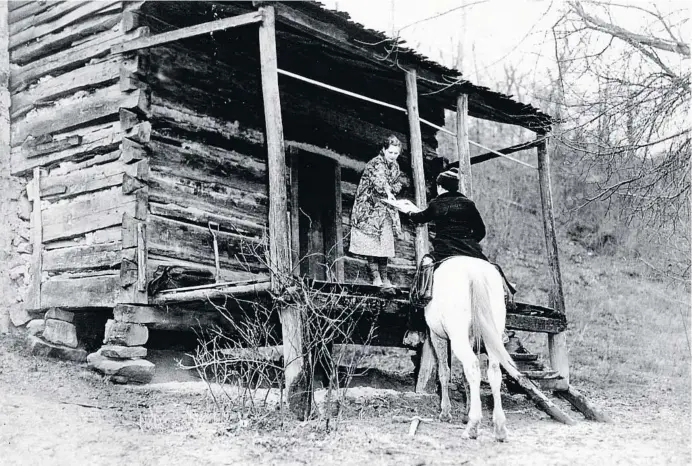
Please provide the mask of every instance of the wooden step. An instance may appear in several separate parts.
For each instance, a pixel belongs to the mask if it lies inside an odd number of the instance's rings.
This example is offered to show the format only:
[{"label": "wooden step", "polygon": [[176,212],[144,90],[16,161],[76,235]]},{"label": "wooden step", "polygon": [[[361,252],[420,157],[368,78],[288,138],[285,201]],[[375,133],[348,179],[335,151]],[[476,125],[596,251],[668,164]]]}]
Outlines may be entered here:
[{"label": "wooden step", "polygon": [[510,353],[510,355],[515,362],[522,361],[535,361],[538,359],[538,355],[530,353]]},{"label": "wooden step", "polygon": [[533,371],[542,371],[546,369],[542,363],[538,361],[515,361],[515,365],[520,372]]},{"label": "wooden step", "polygon": [[522,374],[531,380],[553,380],[562,379],[562,377],[558,371],[552,370],[528,370],[526,371],[522,371]]}]

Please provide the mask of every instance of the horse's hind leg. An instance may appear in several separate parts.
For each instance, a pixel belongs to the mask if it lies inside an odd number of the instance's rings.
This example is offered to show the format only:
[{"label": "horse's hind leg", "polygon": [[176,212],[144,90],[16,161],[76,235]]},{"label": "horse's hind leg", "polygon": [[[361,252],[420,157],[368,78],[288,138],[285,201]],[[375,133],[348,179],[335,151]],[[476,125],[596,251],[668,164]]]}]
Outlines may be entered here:
[{"label": "horse's hind leg", "polygon": [[468,423],[465,431],[462,437],[474,439],[477,438],[479,425],[482,417],[482,412],[480,396],[480,385],[481,377],[478,359],[474,353],[468,341],[468,338],[451,338],[451,343],[453,351],[457,358],[461,361],[470,391],[470,399],[466,400],[470,405],[468,417]]},{"label": "horse's hind leg", "polygon": [[441,393],[441,411],[439,416],[439,420],[447,422],[451,421],[451,406],[448,389],[451,373],[448,359],[447,344],[448,340],[437,335],[434,332],[430,331],[430,339],[435,352],[438,365],[438,370]]},{"label": "horse's hind leg", "polygon": [[502,376],[498,359],[494,355],[488,354],[488,381],[491,387],[493,398],[494,409],[493,410],[493,416],[494,432],[496,440],[502,442],[506,440],[507,436],[506,419],[501,400],[501,390]]}]

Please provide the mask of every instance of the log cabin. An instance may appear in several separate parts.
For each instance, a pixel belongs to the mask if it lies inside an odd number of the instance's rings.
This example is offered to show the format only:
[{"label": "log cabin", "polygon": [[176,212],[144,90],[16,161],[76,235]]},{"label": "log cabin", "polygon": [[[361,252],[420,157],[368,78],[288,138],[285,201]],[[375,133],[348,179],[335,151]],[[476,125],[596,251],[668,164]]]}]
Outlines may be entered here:
[{"label": "log cabin", "polygon": [[[405,187],[400,195],[424,206],[444,162],[437,152],[436,133],[443,130],[456,136],[463,192],[472,195],[470,165],[536,147],[547,251],[552,280],[552,310],[521,303],[508,317],[508,328],[548,333],[551,360],[550,389],[570,389],[565,337],[566,321],[550,190],[549,147],[550,116],[531,106],[472,83],[459,74],[416,53],[398,41],[351,21],[347,14],[326,9],[316,2],[169,2],[104,0],[99,2],[10,2],[9,7],[11,174],[21,180],[31,207],[25,309],[33,314],[52,312],[46,323],[83,314],[100,314],[106,318],[103,348],[89,356],[91,365],[120,382],[149,380],[154,367],[143,358],[149,330],[190,328],[195,321],[210,325],[219,321],[209,303],[226,296],[259,296],[281,291],[280,274],[291,274],[372,298],[373,305],[386,309],[379,323],[390,329],[372,344],[400,346],[408,311],[405,298],[387,299],[368,287],[365,262],[347,254],[351,210],[360,173],[386,136],[394,134],[406,145],[399,160]],[[520,126],[537,133],[535,141],[470,158],[467,124],[469,117]],[[392,279],[404,295],[418,260],[428,249],[428,229],[419,226],[406,240],[397,240]],[[434,369],[430,345],[422,345],[417,390],[430,390]],[[285,344],[300,327],[299,316],[280,308]],[[443,128],[445,108],[456,111],[456,132]],[[54,322],[46,345],[64,345],[58,330]],[[283,344],[285,361],[296,359],[289,345]],[[287,386],[299,369],[286,367]]]}]

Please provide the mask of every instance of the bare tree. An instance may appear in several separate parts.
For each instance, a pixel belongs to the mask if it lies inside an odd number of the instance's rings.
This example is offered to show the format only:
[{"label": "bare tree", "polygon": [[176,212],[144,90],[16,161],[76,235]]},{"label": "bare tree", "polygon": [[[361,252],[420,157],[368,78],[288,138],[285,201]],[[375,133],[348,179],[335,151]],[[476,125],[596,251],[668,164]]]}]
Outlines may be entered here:
[{"label": "bare tree", "polygon": [[555,51],[558,67],[557,114],[564,120],[559,135],[562,143],[578,157],[585,179],[592,183],[592,192],[585,196],[581,206],[597,200],[606,200],[620,208],[628,220],[643,219],[650,225],[676,227],[689,224],[690,164],[690,131],[686,119],[689,108],[690,91],[689,48],[681,32],[689,16],[687,7],[662,13],[656,5],[571,1],[566,4],[564,14],[554,27]]}]

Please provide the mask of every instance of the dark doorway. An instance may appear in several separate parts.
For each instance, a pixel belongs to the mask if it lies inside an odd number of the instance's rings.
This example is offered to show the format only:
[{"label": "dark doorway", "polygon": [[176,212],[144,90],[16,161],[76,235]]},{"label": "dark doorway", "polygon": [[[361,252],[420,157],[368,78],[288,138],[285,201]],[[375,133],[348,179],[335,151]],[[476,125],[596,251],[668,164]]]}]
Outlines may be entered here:
[{"label": "dark doorway", "polygon": [[[291,157],[291,205],[299,208],[292,208],[291,217],[291,229],[294,271],[299,272],[302,276],[324,281],[343,281],[343,263],[338,259],[343,255],[341,193],[341,178],[340,167],[337,161],[326,157],[299,150],[294,150]],[[298,260],[300,265],[296,267]]]}]

